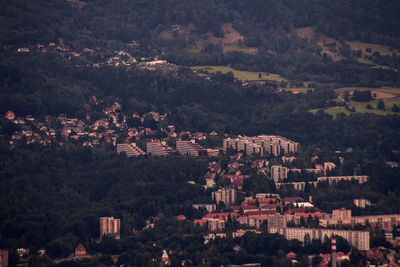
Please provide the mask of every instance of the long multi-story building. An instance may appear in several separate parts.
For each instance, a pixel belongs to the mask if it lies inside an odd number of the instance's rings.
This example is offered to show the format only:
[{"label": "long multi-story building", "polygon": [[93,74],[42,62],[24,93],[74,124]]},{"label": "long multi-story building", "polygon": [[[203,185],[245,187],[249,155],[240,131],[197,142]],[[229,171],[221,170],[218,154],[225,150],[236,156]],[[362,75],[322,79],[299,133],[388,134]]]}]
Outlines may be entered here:
[{"label": "long multi-story building", "polygon": [[380,228],[388,230],[392,230],[396,226],[400,226],[400,214],[379,215],[357,216],[351,216],[351,211],[342,209],[340,211],[334,210],[331,216],[327,216],[319,220],[320,225],[325,227],[329,226],[346,225],[352,226],[358,224],[364,225],[369,225],[373,228]]},{"label": "long multi-story building", "polygon": [[154,140],[150,142],[147,142],[147,153],[151,155],[158,156],[166,156],[174,152],[174,150],[165,143],[167,142],[163,142],[159,140]]},{"label": "long multi-story building", "polygon": [[289,240],[296,239],[304,243],[307,239],[312,240],[314,239],[323,241],[326,237],[339,236],[347,240],[348,243],[360,250],[364,251],[369,250],[370,246],[370,237],[368,231],[361,231],[345,230],[331,229],[309,228],[288,228],[290,227],[282,228],[278,228],[268,227],[268,233],[277,233],[282,235]]},{"label": "long multi-story building", "polygon": [[284,167],[283,167],[280,165],[273,165],[275,166],[271,166],[271,177],[275,183],[277,183],[287,178],[288,172],[288,168]]},{"label": "long multi-story building", "polygon": [[141,148],[136,145],[136,143],[124,143],[122,144],[117,144],[117,153],[119,154],[123,152],[125,152],[127,157],[137,157],[142,156],[146,154]]},{"label": "long multi-story building", "polygon": [[117,239],[120,239],[120,219],[115,219],[112,217],[101,217],[100,220],[100,238],[101,240],[104,235],[113,237]]},{"label": "long multi-story building", "polygon": [[206,155],[206,151],[203,147],[196,143],[195,142],[194,140],[189,141],[181,140],[177,140],[176,142],[176,146],[177,150],[181,155],[198,156]]},{"label": "long multi-story building", "polygon": [[322,177],[318,177],[317,180],[319,182],[325,182],[327,181],[330,185],[342,181],[350,181],[357,180],[359,184],[364,183],[368,181],[368,176],[364,175],[360,176],[338,176]]},{"label": "long multi-story building", "polygon": [[[325,236],[330,238],[333,235],[342,237],[348,241],[351,245],[361,250],[369,250],[369,231],[353,231],[347,230],[327,229],[305,228],[295,228],[287,227],[287,223],[292,220],[295,224],[299,224],[299,219],[294,215],[285,215],[277,214],[268,216],[268,233],[278,233],[285,236],[289,240],[296,239],[303,242],[307,239],[311,240],[313,239],[324,240]],[[335,214],[340,217],[343,217],[348,215],[347,213]]]},{"label": "long multi-story building", "polygon": [[229,188],[223,188],[225,189],[220,189],[217,191],[212,192],[212,199],[218,204],[219,202],[223,202],[226,205],[230,205],[235,203],[236,201],[236,195],[237,193],[235,189]]},{"label": "long multi-story building", "polygon": [[255,137],[247,137],[247,136],[235,138],[236,139],[228,138],[224,139],[223,144],[223,148],[225,152],[229,148],[238,151],[242,151],[247,153],[245,154],[258,154],[262,155],[267,154],[272,154],[276,156],[280,154],[282,149],[285,154],[294,153],[298,151],[299,143],[292,141],[280,136],[266,135],[260,135]]}]

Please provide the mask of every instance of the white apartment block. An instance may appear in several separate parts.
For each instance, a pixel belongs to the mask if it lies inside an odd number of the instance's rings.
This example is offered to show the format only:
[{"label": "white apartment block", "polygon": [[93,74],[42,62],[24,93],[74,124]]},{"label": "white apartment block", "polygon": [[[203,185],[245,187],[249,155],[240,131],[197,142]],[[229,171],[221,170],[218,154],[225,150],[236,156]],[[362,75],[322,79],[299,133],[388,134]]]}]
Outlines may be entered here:
[{"label": "white apartment block", "polygon": [[177,140],[176,142],[176,146],[177,150],[181,155],[198,156],[204,155],[206,154],[206,150],[194,141],[195,140],[187,141],[181,140]]},{"label": "white apartment block", "polygon": [[340,230],[336,229],[329,229],[307,228],[278,228],[268,227],[268,232],[274,234],[272,233],[277,233],[282,235],[289,240],[296,239],[303,242],[307,239],[312,240],[314,239],[323,241],[327,237],[331,239],[332,235],[339,236],[347,240],[348,243],[360,250],[364,251],[369,250],[370,246],[370,239],[369,232],[367,231]]},{"label": "white apartment block", "polygon": [[288,168],[284,167],[283,167],[280,165],[273,165],[275,166],[271,166],[271,177],[275,183],[277,183],[287,178],[288,172]]},{"label": "white apartment block", "polygon": [[192,204],[192,206],[195,210],[196,209],[204,208],[210,213],[216,210],[216,204]]},{"label": "white apartment block", "polygon": [[223,144],[224,153],[227,148],[233,149],[237,151],[242,151],[247,153],[245,154],[258,154],[263,155],[267,153],[278,156],[282,149],[285,154],[294,153],[298,151],[299,143],[289,140],[283,137],[270,135],[260,135],[255,137],[239,137],[234,139],[228,138],[224,139]]},{"label": "white apartment block", "polygon": [[227,188],[223,188],[225,189],[220,189],[217,191],[212,192],[212,198],[217,204],[222,201],[225,205],[227,205],[234,204],[236,201],[236,195],[237,193],[235,189]]},{"label": "white apartment block", "polygon": [[120,239],[120,219],[115,219],[112,217],[101,217],[100,220],[100,238],[101,240],[104,235],[108,235],[112,236],[117,239]]},{"label": "white apartment block", "polygon": [[138,157],[146,154],[143,150],[134,143],[127,144],[123,143],[124,144],[117,144],[117,153],[119,154],[123,152],[125,152],[128,158],[129,157]]},{"label": "white apartment block", "polygon": [[318,177],[317,180],[319,182],[323,182],[328,181],[328,182],[330,185],[336,183],[337,183],[340,181],[350,181],[357,180],[359,184],[364,183],[368,181],[368,176],[362,175],[364,176],[338,176],[322,177]]},{"label": "white apartment block", "polygon": [[163,142],[159,140],[154,140],[150,142],[147,142],[147,153],[154,156],[166,156],[174,152],[174,150],[165,143],[167,142]]},{"label": "white apartment block", "polygon": [[326,227],[330,225],[354,225],[358,224],[365,225],[370,224],[374,229],[375,227],[380,228],[387,230],[392,230],[394,226],[400,225],[400,214],[379,215],[357,216],[351,216],[351,211],[344,216],[337,215],[332,214],[332,216],[326,218],[322,218],[319,220],[320,226]]}]

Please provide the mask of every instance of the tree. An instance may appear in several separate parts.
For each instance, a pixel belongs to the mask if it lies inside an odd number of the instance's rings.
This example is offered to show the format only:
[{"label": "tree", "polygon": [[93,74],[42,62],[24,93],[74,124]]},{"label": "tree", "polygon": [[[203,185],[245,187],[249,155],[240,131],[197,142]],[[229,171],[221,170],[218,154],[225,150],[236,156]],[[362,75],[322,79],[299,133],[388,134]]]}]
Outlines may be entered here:
[{"label": "tree", "polygon": [[385,110],[385,104],[383,100],[379,100],[377,104],[377,108],[380,110]]},{"label": "tree", "polygon": [[400,109],[398,105],[396,104],[394,104],[392,108],[392,111],[395,112],[400,112]]}]

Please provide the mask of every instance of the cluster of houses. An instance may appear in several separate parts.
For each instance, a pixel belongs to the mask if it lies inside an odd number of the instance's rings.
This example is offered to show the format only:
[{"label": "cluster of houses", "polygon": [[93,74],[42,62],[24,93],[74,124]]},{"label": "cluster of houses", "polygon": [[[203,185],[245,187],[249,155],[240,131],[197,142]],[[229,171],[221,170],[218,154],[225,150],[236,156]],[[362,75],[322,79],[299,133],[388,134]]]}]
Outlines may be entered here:
[{"label": "cluster of houses", "polygon": [[[63,44],[62,42],[58,45],[52,41],[47,44],[38,43],[34,46],[17,48],[17,53],[24,54],[35,53],[44,54],[53,53],[68,59],[84,57],[94,58],[95,55],[96,60],[93,64],[75,65],[78,67],[92,67],[99,68],[106,65],[118,67],[121,66],[129,66],[143,61],[143,67],[149,70],[154,70],[158,67],[170,66],[175,67],[175,65],[167,62],[166,60],[161,60],[157,57],[153,58],[143,57],[137,59],[131,55],[127,50],[118,50],[111,53],[105,52],[98,49],[84,48],[79,51],[74,50],[69,46]],[[85,7],[86,3],[78,0],[67,0],[72,6],[79,8]],[[141,45],[138,41],[133,41],[126,47],[135,48]]]},{"label": "cluster of houses", "polygon": [[[94,147],[102,142],[113,144],[115,147],[120,139],[124,143],[129,143],[132,138],[139,140],[143,137],[151,136],[154,130],[143,127],[129,127],[127,122],[128,116],[121,113],[121,105],[115,101],[111,106],[104,109],[102,118],[92,121],[88,115],[85,120],[74,118],[69,118],[66,114],[61,114],[57,117],[51,116],[44,116],[44,118],[36,118],[32,115],[28,115],[24,117],[17,117],[13,111],[9,111],[5,114],[5,118],[17,124],[18,130],[12,134],[10,144],[14,145],[22,143],[30,144],[35,143],[46,145],[56,142],[61,146],[66,142],[75,140],[84,146]],[[156,112],[150,112],[143,115],[135,113],[130,116],[139,119],[142,124],[146,116],[150,116],[154,121],[158,122],[165,119],[167,115],[163,115]],[[92,96],[93,101],[98,104],[102,100],[97,100],[96,96]]]}]

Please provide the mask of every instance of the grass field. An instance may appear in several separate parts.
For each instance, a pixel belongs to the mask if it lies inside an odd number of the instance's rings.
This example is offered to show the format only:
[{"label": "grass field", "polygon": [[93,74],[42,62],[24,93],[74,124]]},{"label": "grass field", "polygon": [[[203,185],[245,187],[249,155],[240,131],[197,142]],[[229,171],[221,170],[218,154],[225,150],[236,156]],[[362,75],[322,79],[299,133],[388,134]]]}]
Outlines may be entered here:
[{"label": "grass field", "polygon": [[[349,115],[353,113],[370,113],[380,115],[391,115],[396,114],[400,115],[400,113],[396,113],[391,110],[394,104],[400,107],[400,88],[390,87],[375,88],[355,87],[350,87],[348,88],[340,88],[335,90],[337,94],[342,95],[346,91],[352,92],[355,90],[369,90],[376,95],[375,99],[368,102],[360,102],[350,101],[347,103],[350,109],[355,108],[354,112],[350,111],[343,106],[330,107],[325,109],[324,111],[329,114],[335,117],[337,114],[342,113]],[[377,109],[377,104],[380,99],[385,103],[385,110],[381,110]],[[330,101],[340,102],[344,101],[338,98]],[[372,105],[373,109],[367,109],[367,104]],[[314,109],[309,112],[316,113],[318,109]]]},{"label": "grass field", "polygon": [[[239,71],[229,67],[223,66],[194,66],[190,68],[197,71],[206,71],[210,73],[215,73],[218,71],[222,72],[220,73],[225,73],[232,72],[235,78],[239,80],[248,81],[262,81],[266,80],[279,81],[287,81],[287,80],[278,74],[269,73],[261,72]],[[261,78],[259,78],[259,73],[261,73]]]}]

